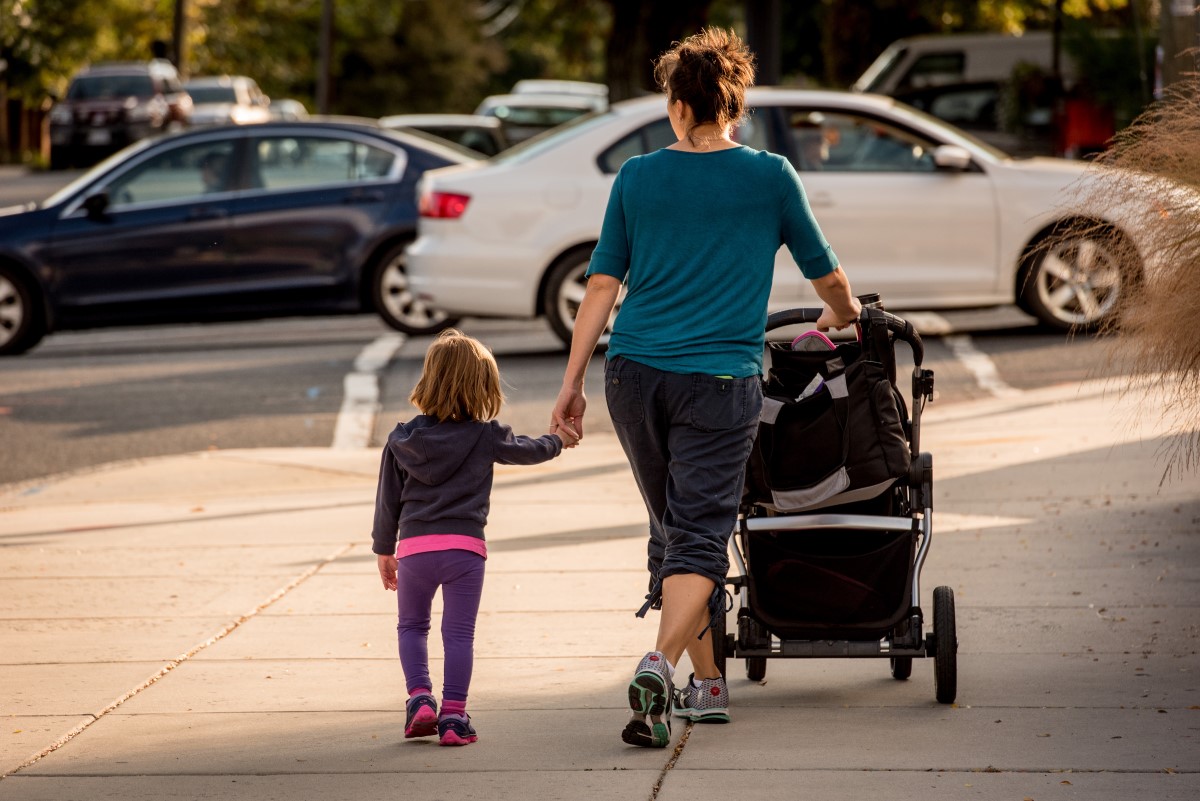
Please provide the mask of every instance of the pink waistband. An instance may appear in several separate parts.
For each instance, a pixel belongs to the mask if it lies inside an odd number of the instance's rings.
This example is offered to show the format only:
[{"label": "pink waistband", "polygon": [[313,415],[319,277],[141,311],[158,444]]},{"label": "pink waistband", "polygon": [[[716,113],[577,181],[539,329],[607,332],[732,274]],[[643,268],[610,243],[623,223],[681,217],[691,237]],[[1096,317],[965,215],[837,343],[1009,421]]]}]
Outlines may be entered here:
[{"label": "pink waistband", "polygon": [[487,558],[486,542],[476,537],[458,534],[429,534],[401,539],[397,542],[396,558],[402,558],[416,554],[428,552],[448,550],[466,550]]}]

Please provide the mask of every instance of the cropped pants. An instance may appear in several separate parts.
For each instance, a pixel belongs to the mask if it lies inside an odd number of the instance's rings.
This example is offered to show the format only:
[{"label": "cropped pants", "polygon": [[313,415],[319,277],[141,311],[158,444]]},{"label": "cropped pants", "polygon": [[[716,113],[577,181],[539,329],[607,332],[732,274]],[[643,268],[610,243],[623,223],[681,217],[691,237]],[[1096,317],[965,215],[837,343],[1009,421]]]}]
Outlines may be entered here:
[{"label": "cropped pants", "polygon": [[728,541],[735,526],[745,473],[763,401],[759,376],[731,379],[699,374],[668,373],[617,355],[606,365],[605,392],[611,419],[629,461],[649,515],[648,568],[650,572],[650,594],[647,605],[656,604],[664,577],[691,572],[710,578],[721,591],[729,568]]}]

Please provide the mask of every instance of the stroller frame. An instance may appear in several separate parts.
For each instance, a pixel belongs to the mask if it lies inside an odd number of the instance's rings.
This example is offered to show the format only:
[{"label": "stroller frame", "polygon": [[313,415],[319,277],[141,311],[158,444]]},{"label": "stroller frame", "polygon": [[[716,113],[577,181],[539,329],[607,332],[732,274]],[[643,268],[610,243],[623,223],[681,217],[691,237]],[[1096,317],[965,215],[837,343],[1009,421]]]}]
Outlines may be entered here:
[{"label": "stroller frame", "polygon": [[[882,327],[889,350],[888,379],[896,387],[894,342],[899,339],[909,345],[913,358],[911,419],[903,421],[911,459],[909,472],[883,491],[899,499],[902,514],[858,514],[852,502],[832,511],[816,508],[806,513],[780,514],[752,504],[744,506],[730,541],[730,554],[738,573],[725,581],[735,591],[738,605],[737,633],[727,633],[725,615],[719,615],[713,626],[714,655],[723,676],[728,658],[745,658],[748,679],[763,680],[768,658],[889,658],[892,676],[900,681],[910,677],[913,658],[934,658],[935,696],[940,703],[953,703],[957,693],[957,642],[952,588],[941,586],[934,589],[933,626],[929,636],[925,636],[925,617],[922,610],[920,576],[932,542],[932,454],[920,451],[920,418],[925,404],[933,395],[933,372],[922,367],[924,351],[920,337],[910,323],[877,307],[864,307],[857,326],[861,340]],[[878,623],[865,625],[859,633],[853,624],[840,627],[852,636],[830,639],[774,631],[759,617],[774,617],[753,605],[750,539],[753,532],[794,532],[798,535],[833,530],[852,536],[854,532],[910,533],[916,546],[905,581],[908,610],[897,619],[888,618],[881,633]],[[799,308],[770,314],[765,330],[817,321],[821,309]],[[863,298],[864,304],[879,298],[872,296]]]}]

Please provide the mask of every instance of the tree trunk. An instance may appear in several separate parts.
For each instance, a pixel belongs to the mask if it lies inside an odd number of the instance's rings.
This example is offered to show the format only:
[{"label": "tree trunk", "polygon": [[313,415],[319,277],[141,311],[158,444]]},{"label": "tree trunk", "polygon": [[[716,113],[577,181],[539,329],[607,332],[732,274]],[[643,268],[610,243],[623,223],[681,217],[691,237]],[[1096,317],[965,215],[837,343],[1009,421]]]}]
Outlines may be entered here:
[{"label": "tree trunk", "polygon": [[712,0],[677,0],[673,2],[638,2],[634,0],[608,0],[612,10],[612,26],[606,48],[606,69],[611,101],[616,101],[659,91],[653,80],[653,64],[655,59],[679,40],[699,31],[707,20]]}]

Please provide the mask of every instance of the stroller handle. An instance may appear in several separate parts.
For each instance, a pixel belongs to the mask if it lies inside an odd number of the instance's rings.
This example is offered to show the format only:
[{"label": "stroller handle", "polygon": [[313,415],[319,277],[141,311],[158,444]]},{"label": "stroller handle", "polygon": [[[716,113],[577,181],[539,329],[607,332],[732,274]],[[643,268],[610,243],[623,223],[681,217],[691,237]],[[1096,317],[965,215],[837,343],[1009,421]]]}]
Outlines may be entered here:
[{"label": "stroller handle", "polygon": [[[863,308],[857,321],[857,326],[866,326],[874,322],[884,322],[889,330],[910,346],[915,365],[920,366],[923,361],[923,345],[919,335],[911,323],[893,314],[877,309]],[[791,325],[816,323],[822,312],[822,308],[795,308],[774,312],[768,316],[765,329],[768,332],[775,329]]]}]

